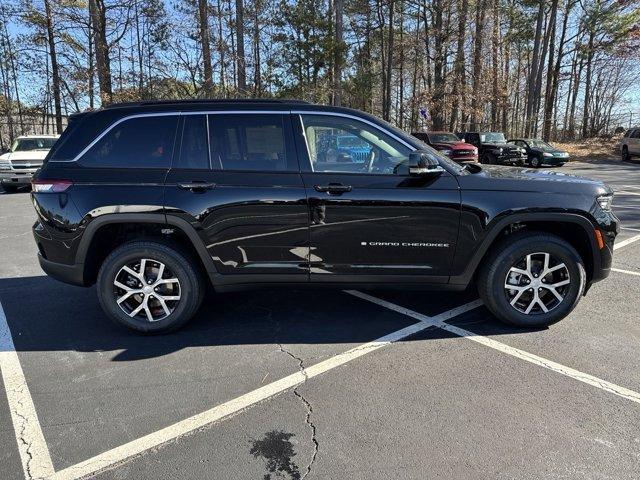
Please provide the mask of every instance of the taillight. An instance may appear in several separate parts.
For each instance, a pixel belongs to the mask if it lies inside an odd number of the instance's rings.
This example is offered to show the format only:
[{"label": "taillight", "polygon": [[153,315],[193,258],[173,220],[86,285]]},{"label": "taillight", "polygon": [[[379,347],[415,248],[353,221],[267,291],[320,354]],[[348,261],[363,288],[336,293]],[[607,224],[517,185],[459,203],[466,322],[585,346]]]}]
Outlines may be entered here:
[{"label": "taillight", "polygon": [[32,187],[32,191],[36,193],[57,193],[65,191],[74,183],[68,180],[33,180],[31,183]]}]

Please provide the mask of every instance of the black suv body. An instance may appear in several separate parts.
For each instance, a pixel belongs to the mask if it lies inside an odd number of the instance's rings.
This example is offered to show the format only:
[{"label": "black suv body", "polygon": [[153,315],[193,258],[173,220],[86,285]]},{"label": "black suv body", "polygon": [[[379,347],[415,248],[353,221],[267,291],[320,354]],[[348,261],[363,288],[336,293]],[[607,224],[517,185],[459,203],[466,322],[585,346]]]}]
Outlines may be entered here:
[{"label": "black suv body", "polygon": [[[202,302],[207,278],[217,292],[264,286],[419,287],[462,289],[475,282],[485,303],[500,319],[523,326],[553,323],[569,313],[591,284],[608,276],[619,222],[610,209],[612,190],[600,182],[561,174],[512,168],[457,165],[413,137],[372,116],[354,110],[283,101],[210,101],[196,102],[123,104],[71,117],[70,124],[34,178],[32,198],[39,217],[33,229],[42,268],[51,276],[69,284],[88,286],[96,283],[101,305],[111,318],[135,330],[153,333],[173,329],[190,319]],[[328,136],[354,135],[370,146],[368,159],[351,158],[348,150],[330,159],[322,149]]]},{"label": "black suv body", "polygon": [[462,139],[478,148],[478,153],[479,161],[484,164],[512,165],[517,166],[523,166],[527,158],[526,150],[515,145],[508,143],[503,133],[497,132],[467,132],[459,134]]}]

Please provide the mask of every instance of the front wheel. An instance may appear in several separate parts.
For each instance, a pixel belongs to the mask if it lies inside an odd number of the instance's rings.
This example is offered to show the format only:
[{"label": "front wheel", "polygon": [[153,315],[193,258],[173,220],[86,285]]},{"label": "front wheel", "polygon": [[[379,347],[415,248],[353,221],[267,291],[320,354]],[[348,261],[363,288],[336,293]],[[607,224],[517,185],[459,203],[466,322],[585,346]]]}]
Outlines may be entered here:
[{"label": "front wheel", "polygon": [[536,327],[545,326],[558,322],[569,314],[575,307],[584,291],[586,280],[586,275],[583,260],[577,252],[568,242],[557,236],[532,232],[511,235],[507,241],[498,246],[484,263],[478,278],[478,291],[485,305],[497,318],[506,323],[522,327]]},{"label": "front wheel", "polygon": [[539,168],[542,164],[541,160],[537,157],[532,157],[529,162],[531,166],[535,168]]},{"label": "front wheel", "polygon": [[103,263],[98,274],[97,289],[99,301],[105,313],[118,324],[137,331],[149,334],[165,333],[176,329],[184,324],[195,314],[201,303],[204,295],[204,283],[192,260],[174,247],[163,243],[147,241],[135,241],[123,245],[114,250]]},{"label": "front wheel", "polygon": [[492,165],[496,164],[496,160],[494,156],[492,154],[486,153],[488,154],[484,154],[481,158],[481,163],[484,164]]},{"label": "front wheel", "polygon": [[630,161],[630,157],[631,158],[629,154],[628,147],[624,146],[622,150],[622,161],[626,161],[624,162]]}]

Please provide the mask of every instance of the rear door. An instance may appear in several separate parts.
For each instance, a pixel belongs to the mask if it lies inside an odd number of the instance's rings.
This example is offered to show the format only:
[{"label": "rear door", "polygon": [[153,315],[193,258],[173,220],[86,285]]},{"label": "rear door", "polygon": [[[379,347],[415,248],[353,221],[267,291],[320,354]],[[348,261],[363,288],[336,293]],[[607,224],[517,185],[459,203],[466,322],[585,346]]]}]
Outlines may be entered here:
[{"label": "rear door", "polygon": [[180,149],[167,176],[165,200],[168,214],[181,216],[189,221],[199,233],[219,273],[226,278],[220,281],[231,283],[287,281],[308,281],[308,211],[304,188],[292,139],[290,118],[288,112],[257,112],[235,113],[216,112],[207,114],[184,114],[182,118]]},{"label": "rear door", "polygon": [[[317,282],[447,282],[457,238],[460,210],[460,196],[456,179],[447,172],[428,178],[408,177],[406,166],[409,154],[414,148],[369,122],[350,115],[302,113],[294,118],[298,132],[297,141],[301,146],[300,155],[311,217],[310,236],[310,248],[311,280]],[[334,157],[326,146],[326,138],[334,135],[348,135],[358,138],[360,147],[367,150],[366,159],[351,155]]]}]

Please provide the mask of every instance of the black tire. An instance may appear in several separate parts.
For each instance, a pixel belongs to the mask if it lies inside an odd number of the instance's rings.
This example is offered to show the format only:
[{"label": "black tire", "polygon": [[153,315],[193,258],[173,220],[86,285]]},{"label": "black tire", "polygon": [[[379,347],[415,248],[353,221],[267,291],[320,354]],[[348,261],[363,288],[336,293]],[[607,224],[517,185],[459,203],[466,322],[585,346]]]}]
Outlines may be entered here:
[{"label": "black tire", "polygon": [[11,185],[2,185],[2,187],[6,193],[14,193],[18,191],[18,187]]},{"label": "black tire", "polygon": [[[205,284],[202,277],[190,256],[180,251],[179,247],[154,241],[134,241],[122,245],[109,254],[99,270],[97,282],[97,291],[100,304],[107,316],[120,325],[145,334],[156,334],[165,333],[178,329],[191,319],[201,305],[205,291]],[[154,262],[160,262],[166,266],[166,271],[173,273],[172,278],[177,278],[180,298],[172,305],[172,311],[163,318],[153,321],[138,316],[132,317],[123,310],[117,302],[118,292],[114,282],[124,266],[134,263],[143,259],[148,259]],[[152,299],[154,293],[150,292]]]},{"label": "black tire", "polygon": [[534,156],[529,159],[530,166],[531,166],[534,168],[540,168],[542,165],[542,161],[539,157],[535,156]]},{"label": "black tire", "polygon": [[[511,235],[499,244],[492,246],[493,251],[483,263],[477,279],[478,292],[485,305],[497,318],[505,323],[521,327],[539,327],[551,325],[566,317],[575,307],[583,294],[586,282],[586,275],[583,261],[579,254],[568,242],[554,235],[537,232],[523,232]],[[563,299],[553,308],[546,313],[540,311],[527,314],[520,311],[511,305],[505,286],[510,269],[529,254],[539,252],[549,253],[552,257],[565,264],[569,277],[569,283],[564,292]],[[552,295],[548,290],[542,290],[544,294]],[[541,278],[535,281],[545,281]]]},{"label": "black tire", "polygon": [[495,157],[491,154],[487,153],[481,157],[481,163],[484,164],[491,165],[495,165],[496,163]]},{"label": "black tire", "polygon": [[631,158],[628,151],[628,147],[626,146],[624,146],[622,150],[622,161],[623,161],[627,162],[631,160]]}]

